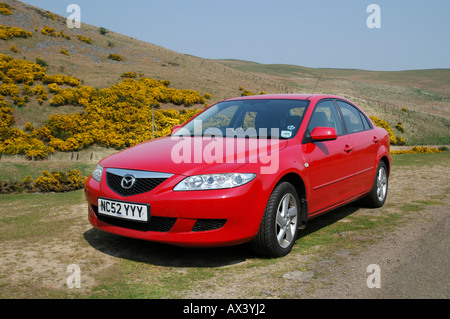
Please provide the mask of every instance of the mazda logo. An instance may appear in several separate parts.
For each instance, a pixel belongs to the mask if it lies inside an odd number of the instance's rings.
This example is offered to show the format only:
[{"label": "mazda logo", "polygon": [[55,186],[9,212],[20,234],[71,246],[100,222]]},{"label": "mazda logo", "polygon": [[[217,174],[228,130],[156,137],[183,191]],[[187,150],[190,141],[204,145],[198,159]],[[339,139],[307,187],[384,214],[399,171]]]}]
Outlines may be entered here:
[{"label": "mazda logo", "polygon": [[123,189],[129,189],[134,185],[136,180],[134,176],[128,174],[123,177],[121,181],[121,185]]}]

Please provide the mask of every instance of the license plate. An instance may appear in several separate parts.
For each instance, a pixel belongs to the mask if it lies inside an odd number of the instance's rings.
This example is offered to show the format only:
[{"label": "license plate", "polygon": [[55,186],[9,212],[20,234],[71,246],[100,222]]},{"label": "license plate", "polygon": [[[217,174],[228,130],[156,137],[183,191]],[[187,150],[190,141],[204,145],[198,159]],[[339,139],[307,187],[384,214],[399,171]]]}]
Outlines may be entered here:
[{"label": "license plate", "polygon": [[146,222],[149,220],[150,212],[150,205],[144,204],[125,202],[113,200],[102,198],[98,198],[98,213],[101,214],[118,218],[142,222]]}]

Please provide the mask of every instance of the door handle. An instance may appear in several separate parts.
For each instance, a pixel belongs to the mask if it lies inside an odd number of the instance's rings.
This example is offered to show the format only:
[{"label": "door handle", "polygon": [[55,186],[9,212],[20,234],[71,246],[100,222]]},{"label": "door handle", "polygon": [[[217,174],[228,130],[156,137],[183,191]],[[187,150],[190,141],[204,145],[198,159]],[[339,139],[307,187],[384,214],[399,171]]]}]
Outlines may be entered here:
[{"label": "door handle", "polygon": [[374,136],[373,138],[373,142],[376,143],[380,142],[379,141],[378,137]]},{"label": "door handle", "polygon": [[351,146],[347,145],[344,147],[344,151],[348,153],[352,151],[353,151],[353,147]]}]

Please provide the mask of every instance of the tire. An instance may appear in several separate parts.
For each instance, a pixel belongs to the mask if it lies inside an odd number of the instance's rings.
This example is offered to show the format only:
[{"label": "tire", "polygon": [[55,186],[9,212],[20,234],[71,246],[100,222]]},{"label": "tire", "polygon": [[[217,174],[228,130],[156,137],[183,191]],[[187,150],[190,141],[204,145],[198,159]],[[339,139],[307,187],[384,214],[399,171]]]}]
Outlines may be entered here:
[{"label": "tire", "polygon": [[300,201],[294,187],[289,182],[282,182],[276,186],[270,197],[263,216],[258,233],[252,244],[253,249],[259,256],[270,258],[277,258],[287,255],[291,250],[297,237],[300,218]]},{"label": "tire", "polygon": [[382,160],[378,166],[376,175],[373,184],[372,188],[370,192],[367,196],[363,198],[363,203],[367,206],[373,208],[378,208],[383,206],[386,200],[388,191],[388,178],[387,169],[385,164]]}]

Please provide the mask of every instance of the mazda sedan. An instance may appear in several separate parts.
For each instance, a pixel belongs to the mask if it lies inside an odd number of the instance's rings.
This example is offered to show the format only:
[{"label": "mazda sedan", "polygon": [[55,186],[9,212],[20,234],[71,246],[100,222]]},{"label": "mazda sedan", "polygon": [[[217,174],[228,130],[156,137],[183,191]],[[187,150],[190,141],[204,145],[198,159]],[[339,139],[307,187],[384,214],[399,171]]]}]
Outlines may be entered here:
[{"label": "mazda sedan", "polygon": [[353,103],[341,97],[328,95],[261,95],[229,99],[211,106],[183,125],[175,127],[169,136],[147,141],[103,159],[86,182],[85,189],[89,221],[94,227],[117,235],[182,246],[205,247],[234,245],[249,242],[257,253],[266,257],[279,257],[288,254],[294,245],[299,229],[304,229],[310,219],[359,199],[370,207],[381,207],[386,200],[391,162],[388,133],[383,129],[375,126],[369,117]]}]

